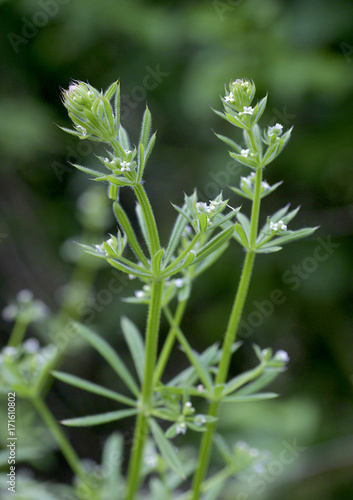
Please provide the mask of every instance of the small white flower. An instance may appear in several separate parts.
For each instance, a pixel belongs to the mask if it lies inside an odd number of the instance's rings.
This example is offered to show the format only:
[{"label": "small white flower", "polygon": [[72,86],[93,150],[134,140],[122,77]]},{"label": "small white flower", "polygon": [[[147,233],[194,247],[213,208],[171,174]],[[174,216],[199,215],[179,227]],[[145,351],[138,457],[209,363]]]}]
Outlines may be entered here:
[{"label": "small white flower", "polygon": [[197,387],[197,391],[200,393],[206,392],[205,391],[205,387],[201,384],[200,383]]},{"label": "small white flower", "polygon": [[178,288],[181,288],[183,285],[183,279],[179,278],[177,279],[175,279],[174,284],[175,282],[175,286]]},{"label": "small white flower", "polygon": [[35,353],[39,351],[40,346],[39,341],[35,338],[28,338],[23,344],[23,346],[24,350],[28,353]]},{"label": "small white flower", "polygon": [[33,298],[33,292],[29,290],[25,289],[22,289],[17,295],[17,299],[19,302],[26,303],[30,302]]},{"label": "small white flower", "polygon": [[49,316],[50,314],[50,310],[48,306],[43,302],[40,300],[35,300],[33,304],[33,309],[36,319],[43,319]]},{"label": "small white flower", "polygon": [[179,422],[181,423],[177,424],[176,429],[176,433],[179,434],[185,434],[187,429],[187,427],[185,423],[183,422]]},{"label": "small white flower", "polygon": [[194,420],[194,424],[197,426],[201,426],[205,424],[206,423],[206,419],[204,415],[203,414],[199,414],[195,416]]},{"label": "small white flower", "polygon": [[281,219],[278,223],[278,226],[280,230],[285,231],[287,230],[287,226],[284,224],[282,220]]},{"label": "small white flower", "polygon": [[283,130],[283,125],[279,124],[281,123],[276,123],[276,125],[272,127],[270,126],[268,129],[268,135],[272,135],[273,134],[277,135],[281,135],[281,134]]},{"label": "small white flower", "polygon": [[280,350],[276,352],[274,358],[276,360],[281,361],[285,363],[289,362],[290,359],[288,354],[287,352],[283,350]]},{"label": "small white flower", "polygon": [[157,466],[158,462],[158,455],[156,454],[148,454],[145,456],[145,460],[144,460],[146,464],[147,465],[152,468],[154,468]]},{"label": "small white flower", "polygon": [[120,163],[121,169],[121,171],[128,171],[132,170],[130,168],[131,163],[129,162],[123,161]]},{"label": "small white flower", "polygon": [[128,278],[131,280],[135,279],[135,276],[131,274],[130,275],[129,273]]},{"label": "small white flower", "polygon": [[111,246],[115,243],[114,242],[112,238],[109,239],[105,242],[110,246]]},{"label": "small white flower", "polygon": [[95,247],[96,251],[101,254],[105,254],[106,253],[103,242],[101,245],[96,244]]},{"label": "small white flower", "polygon": [[273,222],[272,220],[270,223],[270,229],[273,231],[277,231],[278,229],[278,224]]},{"label": "small white flower", "polygon": [[5,356],[15,356],[17,353],[17,349],[16,347],[8,346],[3,348],[2,353]]},{"label": "small white flower", "polygon": [[77,125],[76,128],[79,133],[83,136],[86,136],[87,134],[87,130],[83,127],[79,125]]},{"label": "small white flower", "polygon": [[262,182],[262,186],[263,186],[265,190],[267,190],[271,187],[270,186],[266,181],[264,181]]},{"label": "small white flower", "polygon": [[249,156],[250,150],[250,149],[242,149],[240,154],[242,154],[240,155],[246,158]]},{"label": "small white flower", "polygon": [[242,114],[247,114],[252,115],[254,111],[254,108],[250,106],[248,107],[244,106]]},{"label": "small white flower", "polygon": [[14,304],[10,304],[4,308],[2,312],[2,316],[5,321],[11,321],[16,318],[17,315],[19,310],[18,311],[18,307]]},{"label": "small white flower", "polygon": [[227,102],[234,102],[234,96],[232,92],[229,95],[225,96],[224,100]]},{"label": "small white flower", "polygon": [[141,298],[145,296],[143,295],[145,295],[143,291],[139,290],[137,291],[135,291],[135,295],[137,298]]}]

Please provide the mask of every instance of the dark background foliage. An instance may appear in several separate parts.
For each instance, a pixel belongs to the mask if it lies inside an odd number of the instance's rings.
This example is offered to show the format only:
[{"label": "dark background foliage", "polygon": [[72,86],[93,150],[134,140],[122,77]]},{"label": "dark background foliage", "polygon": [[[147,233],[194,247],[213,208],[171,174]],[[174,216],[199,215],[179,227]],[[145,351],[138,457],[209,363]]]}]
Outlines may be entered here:
[{"label": "dark background foliage", "polygon": [[[288,148],[264,174],[270,184],[283,179],[285,184],[263,204],[263,218],[290,201],[293,207],[303,205],[294,226],[321,225],[314,237],[286,246],[282,252],[258,257],[240,335],[246,346],[232,364],[233,373],[252,365],[251,343],[288,350],[291,358],[289,369],[274,386],[283,396],[275,401],[224,410],[223,430],[233,439],[246,439],[253,445],[271,449],[276,460],[286,440],[306,448],[291,465],[269,475],[263,498],[346,499],[352,496],[352,387],[353,379],[352,306],[353,158],[351,118],[353,114],[353,4],[347,0],[286,1],[282,0],[162,1],[20,0],[0,2],[0,64],[0,140],[2,179],[0,187],[1,297],[4,307],[21,289],[29,288],[56,312],[60,306],[60,291],[70,279],[74,265],[63,258],[62,244],[82,231],[76,208],[77,198],[94,183],[68,165],[67,161],[79,161],[86,165],[94,163],[94,146],[81,144],[54,125],[70,126],[60,99],[60,87],[67,88],[71,79],[86,80],[99,89],[120,78],[124,103],[123,123],[136,142],[146,100],[152,112],[159,137],[146,174],[146,184],[165,242],[175,216],[170,201],[177,204],[196,187],[204,198],[212,198],[228,183],[235,185],[246,171],[236,167],[211,129],[229,135],[237,132],[211,112],[210,106],[219,109],[224,82],[240,77],[251,77],[257,85],[259,98],[269,92],[269,106],[263,120],[295,127]],[[243,259],[242,251],[233,244],[220,262],[198,281],[182,327],[198,350],[222,338]],[[104,267],[97,273],[90,303],[80,304],[84,319],[123,352],[118,319],[124,313],[144,328],[144,309],[120,302],[119,298],[133,294],[134,284],[130,282],[111,302],[101,291],[106,289],[112,270]],[[97,411],[107,404],[70,390],[62,384],[56,384],[49,399],[57,418]],[[83,346],[69,355],[63,367],[93,380],[115,384],[97,356]],[[101,442],[111,429],[107,427],[70,433],[80,455],[100,460]],[[50,470],[38,469],[41,477],[66,479],[65,463]],[[184,360],[181,353],[176,353],[167,370],[173,374]],[[4,345],[10,332],[10,323],[1,324],[1,341]],[[281,290],[282,304],[270,304],[272,290]],[[134,206],[129,193],[123,193],[123,200],[132,215]],[[233,206],[248,204],[225,190]],[[114,230],[113,217],[105,225],[105,233]],[[41,334],[44,343],[47,332],[42,324]],[[130,430],[126,426],[127,444]]]}]

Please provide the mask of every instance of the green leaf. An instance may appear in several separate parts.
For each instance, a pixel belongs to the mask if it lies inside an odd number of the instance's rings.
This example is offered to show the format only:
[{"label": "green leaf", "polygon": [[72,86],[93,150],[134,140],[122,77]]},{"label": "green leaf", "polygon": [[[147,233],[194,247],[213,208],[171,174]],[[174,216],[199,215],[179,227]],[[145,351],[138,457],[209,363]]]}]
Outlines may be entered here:
[{"label": "green leaf", "polygon": [[239,212],[238,212],[236,216],[238,220],[245,232],[248,240],[250,239],[250,222],[249,218],[245,215]]},{"label": "green leaf", "polygon": [[215,251],[196,265],[196,269],[193,272],[193,278],[196,278],[208,268],[215,263],[228,247],[229,246],[229,242],[227,241],[226,243],[222,245],[219,249]]},{"label": "green leaf", "polygon": [[268,245],[270,246],[264,245],[262,247],[258,248],[255,249],[255,252],[258,253],[264,253],[264,254],[277,252],[283,249],[279,246],[274,246]]},{"label": "green leaf", "polygon": [[144,215],[141,207],[140,204],[136,204],[136,213],[139,225],[144,239],[146,243],[149,250],[151,250],[151,247],[146,223]]},{"label": "green leaf", "polygon": [[114,103],[115,119],[115,134],[118,135],[118,132],[120,124],[120,82],[117,86],[117,89],[115,95]]},{"label": "green leaf", "polygon": [[108,389],[96,384],[83,379],[74,375],[69,374],[62,372],[57,371],[53,371],[52,374],[55,378],[73,386],[92,393],[126,404],[130,406],[136,406],[136,402],[134,400]]},{"label": "green leaf", "polygon": [[126,151],[131,149],[129,138],[125,128],[120,125],[119,128],[118,136],[119,142],[124,149]]},{"label": "green leaf", "polygon": [[242,244],[245,248],[249,249],[249,245],[248,238],[242,226],[237,222],[235,226],[236,231],[240,238]]},{"label": "green leaf", "polygon": [[114,81],[106,91],[104,94],[104,97],[109,100],[113,97],[114,94],[117,89],[118,83],[118,81]]},{"label": "green leaf", "polygon": [[179,214],[174,224],[169,240],[168,244],[165,250],[164,259],[164,265],[167,266],[176,249],[179,244],[181,238],[187,224],[187,221],[183,215]]},{"label": "green leaf", "polygon": [[228,241],[234,232],[234,224],[232,226],[224,230],[216,236],[209,241],[197,254],[197,258],[195,259],[194,264],[195,264],[207,257],[215,251],[219,249],[222,245]]},{"label": "green leaf", "polygon": [[117,259],[113,259],[107,258],[107,262],[114,267],[122,272],[143,278],[153,278],[153,274],[150,272],[146,270],[131,262],[129,263],[132,265],[128,265],[121,259],[123,258]]},{"label": "green leaf", "polygon": [[75,330],[88,342],[96,349],[125,383],[132,393],[138,398],[140,397],[139,390],[132,376],[118,355],[106,341],[86,327],[76,322],[72,321],[72,324]]},{"label": "green leaf", "polygon": [[237,152],[240,153],[242,149],[242,147],[237,144],[237,143],[225,136],[215,133],[216,137],[218,138],[229,146]]},{"label": "green leaf", "polygon": [[81,134],[75,130],[72,130],[58,125],[59,128],[65,132],[75,136],[80,137],[83,135]]},{"label": "green leaf", "polygon": [[86,167],[76,164],[69,163],[72,165],[72,166],[85,173],[93,176],[94,177],[100,177],[105,174],[103,174],[103,173]]},{"label": "green leaf", "polygon": [[237,391],[237,396],[241,396],[248,395],[256,393],[263,388],[269,385],[280,373],[284,371],[284,367],[276,368],[269,368],[267,367],[263,373],[259,377]]},{"label": "green leaf", "polygon": [[184,479],[186,478],[181,461],[177,455],[173,445],[166,438],[162,430],[158,424],[154,419],[149,419],[149,425],[155,441],[158,448],[162,456],[174,472],[180,476]]},{"label": "green leaf", "polygon": [[194,251],[190,251],[186,257],[180,262],[175,266],[174,267],[172,262],[168,268],[168,269],[163,272],[163,276],[164,278],[169,277],[177,273],[191,265],[195,260],[195,253],[192,252]]},{"label": "green leaf", "polygon": [[122,482],[121,469],[123,461],[123,438],[119,433],[115,432],[109,436],[104,445],[102,456],[102,468],[105,472],[105,483],[107,490],[108,498],[114,498],[119,490]]},{"label": "green leaf", "polygon": [[258,377],[264,372],[265,368],[265,364],[260,364],[252,369],[238,375],[230,380],[226,385],[222,393],[226,396],[236,391],[241,387]]},{"label": "green leaf", "polygon": [[87,427],[99,425],[123,419],[136,414],[140,411],[137,409],[131,409],[129,410],[121,410],[94,415],[68,419],[61,421],[61,424],[72,427]]},{"label": "green leaf", "polygon": [[143,173],[145,165],[145,158],[144,151],[144,147],[142,143],[140,143],[138,149],[138,180],[139,182],[142,178]]},{"label": "green leaf", "polygon": [[144,113],[141,130],[140,142],[143,146],[144,150],[148,148],[148,143],[150,135],[151,130],[152,120],[151,114],[148,107],[146,105],[146,109]]},{"label": "green leaf", "polygon": [[240,196],[241,196],[247,199],[252,200],[253,198],[254,197],[250,194],[243,191],[238,188],[230,186],[229,186],[232,191]]},{"label": "green leaf", "polygon": [[132,227],[128,218],[125,212],[121,206],[118,202],[113,202],[113,209],[116,215],[118,221],[126,235],[130,246],[138,258],[142,262],[145,267],[149,268],[149,264],[146,257],[143,252],[138,242]]},{"label": "green leaf", "polygon": [[225,116],[228,121],[234,125],[242,129],[246,129],[247,128],[239,118],[235,116],[230,115],[229,113],[225,113]]},{"label": "green leaf", "polygon": [[156,137],[156,131],[151,137],[151,138],[148,143],[148,145],[145,151],[145,163],[146,163],[152,151],[153,147],[155,143]]},{"label": "green leaf", "polygon": [[138,329],[133,322],[128,319],[127,317],[123,316],[121,320],[121,327],[127,344],[129,348],[131,354],[133,358],[135,367],[140,380],[142,383],[143,379],[145,362],[145,348],[143,339]]},{"label": "green leaf", "polygon": [[270,393],[262,393],[249,395],[241,396],[229,396],[222,400],[222,403],[239,403],[254,402],[262,400],[271,399],[278,397],[278,394],[269,392]]},{"label": "green leaf", "polygon": [[152,266],[153,272],[155,276],[159,276],[161,271],[161,262],[164,252],[164,248],[162,248],[153,256],[152,261]]}]

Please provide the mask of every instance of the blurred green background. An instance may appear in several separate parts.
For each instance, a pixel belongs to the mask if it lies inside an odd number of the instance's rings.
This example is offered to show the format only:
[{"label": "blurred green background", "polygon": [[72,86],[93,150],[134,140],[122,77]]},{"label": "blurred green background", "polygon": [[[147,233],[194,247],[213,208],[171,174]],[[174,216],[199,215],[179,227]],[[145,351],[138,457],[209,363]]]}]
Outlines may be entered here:
[{"label": "blurred green background", "polygon": [[[120,78],[123,97],[123,123],[133,140],[138,140],[140,121],[147,100],[159,135],[146,176],[146,185],[165,241],[176,215],[169,201],[180,205],[184,195],[197,187],[202,197],[213,198],[227,184],[236,185],[244,170],[236,167],[211,129],[240,140],[236,130],[218,118],[209,107],[220,109],[219,97],[229,79],[251,77],[257,85],[258,98],[269,92],[269,105],[262,121],[294,126],[292,138],[284,152],[264,174],[270,184],[283,179],[285,184],[263,203],[263,218],[289,202],[302,205],[294,226],[321,226],[313,237],[285,247],[282,252],[258,257],[241,333],[245,346],[232,365],[234,374],[254,363],[251,343],[287,350],[291,358],[289,369],[274,386],[283,396],[275,401],[224,410],[223,430],[232,440],[243,439],[260,448],[270,448],[276,461],[285,441],[303,447],[293,463],[270,471],[263,491],[253,489],[251,498],[344,500],[353,497],[353,404],[352,279],[353,187],[353,3],[348,0],[295,1],[273,0],[168,1],[4,0],[0,2],[0,131],[1,165],[0,204],[1,301],[4,308],[21,289],[30,289],[55,312],[74,268],[71,244],[62,245],[82,232],[82,214],[95,208],[96,190],[86,202],[80,195],[95,184],[68,165],[68,161],[91,165],[98,148],[67,135],[55,125],[70,126],[60,99],[60,87],[67,88],[72,78],[87,81],[99,89]],[[220,261],[198,280],[182,328],[199,351],[222,337],[243,260],[242,250],[233,244]],[[111,269],[101,268],[95,276],[91,297],[79,305],[84,319],[123,352],[119,323],[123,311],[144,329],[144,309],[118,300],[133,293],[135,283],[128,283],[112,298],[102,292],[111,278]],[[97,411],[101,401],[56,383],[48,400],[58,418]],[[84,347],[70,354],[63,369],[112,385],[111,377],[96,355]],[[79,454],[99,461],[102,443],[112,428],[106,427],[69,433]],[[46,468],[42,462],[33,469],[41,480],[70,478],[65,465],[58,456]],[[94,244],[115,227],[112,216],[88,229]],[[266,309],[274,312],[258,313],[275,289],[282,291],[283,303]],[[1,342],[4,346],[11,330],[11,323],[1,322]],[[177,352],[168,371],[173,374],[185,359]],[[121,197],[133,216],[134,202],[127,191]],[[248,204],[225,189],[232,206]],[[43,325],[30,331],[44,340],[48,333]],[[128,443],[132,428],[122,428]]]}]

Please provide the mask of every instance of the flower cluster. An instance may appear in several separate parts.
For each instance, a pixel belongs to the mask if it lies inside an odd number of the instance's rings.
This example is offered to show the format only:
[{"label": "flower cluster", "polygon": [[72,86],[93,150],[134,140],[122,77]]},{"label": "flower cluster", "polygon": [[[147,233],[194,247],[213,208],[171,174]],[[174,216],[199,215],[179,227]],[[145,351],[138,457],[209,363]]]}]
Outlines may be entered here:
[{"label": "flower cluster", "polygon": [[285,232],[287,229],[287,227],[281,219],[280,221],[276,222],[270,221],[269,224],[270,229],[272,233]]},{"label": "flower cluster", "polygon": [[22,322],[27,323],[42,320],[49,316],[50,310],[40,299],[35,299],[32,291],[25,289],[19,292],[16,297],[16,302],[10,304],[3,309],[2,316],[5,321],[12,321],[18,319]]},{"label": "flower cluster", "polygon": [[109,101],[114,94],[117,88],[117,81],[103,94],[87,83],[80,81],[75,81],[70,84],[69,89],[62,91],[62,100],[64,105],[68,111],[69,115],[73,122],[75,129],[74,131],[63,129],[82,139],[90,138],[99,141],[108,142],[117,136],[116,117],[113,113]]},{"label": "flower cluster", "polygon": [[226,96],[224,97],[224,101],[232,106],[237,112],[245,114],[253,114],[253,109],[250,105],[254,98],[256,90],[255,84],[251,81],[247,79],[238,79],[229,83],[229,91],[226,90]]}]

